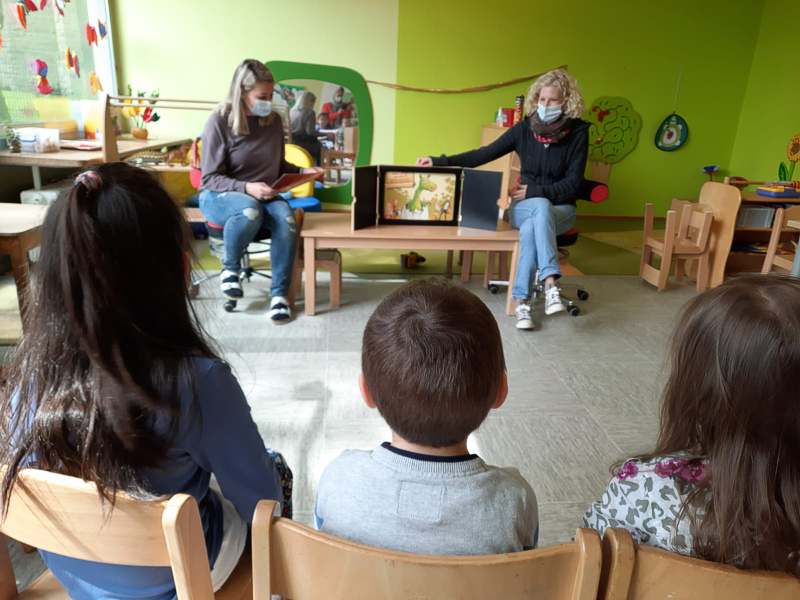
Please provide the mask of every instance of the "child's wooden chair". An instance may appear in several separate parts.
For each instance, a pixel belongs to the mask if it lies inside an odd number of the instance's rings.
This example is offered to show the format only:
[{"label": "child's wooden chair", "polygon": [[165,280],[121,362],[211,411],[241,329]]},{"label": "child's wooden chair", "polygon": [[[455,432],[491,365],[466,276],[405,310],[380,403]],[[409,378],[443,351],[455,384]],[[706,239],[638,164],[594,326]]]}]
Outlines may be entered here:
[{"label": "child's wooden chair", "polygon": [[578,529],[575,542],[520,553],[484,556],[434,556],[403,553],[374,548],[332,537],[287,519],[273,518],[274,502],[262,500],[256,508],[252,531],[253,549],[254,598],[266,598],[276,594],[298,600],[325,598],[331,600],[432,599],[459,598],[463,600],[513,600],[525,598],[595,600],[599,583],[601,555],[599,537],[595,531]]},{"label": "child's wooden chair", "polygon": [[724,600],[795,600],[800,597],[800,580],[785,573],[740,570],[733,567],[685,556],[646,546],[634,545],[630,533],[623,528],[609,528],[604,531],[602,546],[602,573],[598,600],[682,600],[687,599]]},{"label": "child's wooden chair", "polygon": [[[787,208],[778,208],[775,213],[772,230],[767,252],[762,269],[762,274],[768,274],[776,268],[791,271],[793,263],[794,255],[777,255],[777,250],[780,243],[780,238],[787,226],[787,221],[800,219],[800,206],[794,206]],[[797,239],[798,230],[790,230],[796,235],[792,236]]]},{"label": "child's wooden chair", "polygon": [[[712,211],[693,211],[690,203],[682,206],[680,222],[676,224],[676,211],[671,210],[667,212],[665,234],[663,238],[653,238],[654,205],[648,203],[645,207],[645,217],[640,276],[646,281],[656,286],[659,291],[665,290],[672,261],[676,259],[676,279],[681,280],[684,274],[686,259],[698,259],[697,280],[697,291],[704,291],[708,285],[709,271],[709,247],[708,243],[714,216]],[[650,264],[654,254],[661,257],[661,264],[659,270]]]},{"label": "child's wooden chair", "polygon": [[[109,507],[101,504],[96,485],[72,477],[28,468],[20,472],[19,481],[12,490],[7,514],[0,525],[0,533],[43,550],[78,559],[104,563],[153,567],[171,566],[179,600],[252,599],[252,577],[248,558],[244,556],[221,590],[215,594],[213,590],[203,530],[196,501],[191,495],[177,494],[167,501],[141,502],[119,493],[112,513],[108,514]],[[66,600],[69,596],[49,570],[18,595],[12,566],[4,537],[0,534],[0,600],[57,598]]]}]

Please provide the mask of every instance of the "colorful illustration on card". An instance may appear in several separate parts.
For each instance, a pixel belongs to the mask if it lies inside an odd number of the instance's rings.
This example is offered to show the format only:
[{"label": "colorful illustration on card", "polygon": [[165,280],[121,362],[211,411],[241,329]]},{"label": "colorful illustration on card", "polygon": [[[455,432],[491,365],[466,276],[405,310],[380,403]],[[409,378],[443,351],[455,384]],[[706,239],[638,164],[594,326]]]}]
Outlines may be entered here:
[{"label": "colorful illustration on card", "polygon": [[389,220],[418,221],[438,221],[451,222],[457,219],[453,209],[457,175],[449,173],[386,172],[384,181],[383,208],[383,218]]}]

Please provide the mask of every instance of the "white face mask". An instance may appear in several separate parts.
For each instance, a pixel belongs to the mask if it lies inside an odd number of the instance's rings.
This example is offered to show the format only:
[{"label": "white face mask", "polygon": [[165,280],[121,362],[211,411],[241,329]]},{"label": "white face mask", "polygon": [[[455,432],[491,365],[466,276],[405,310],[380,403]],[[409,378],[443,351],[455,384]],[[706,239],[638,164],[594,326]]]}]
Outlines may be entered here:
[{"label": "white face mask", "polygon": [[260,117],[267,117],[271,112],[271,101],[267,100],[255,100],[253,105],[250,109],[253,115]]},{"label": "white face mask", "polygon": [[541,121],[545,123],[550,123],[555,121],[562,115],[562,105],[556,105],[546,106],[539,104],[537,110],[538,115]]}]

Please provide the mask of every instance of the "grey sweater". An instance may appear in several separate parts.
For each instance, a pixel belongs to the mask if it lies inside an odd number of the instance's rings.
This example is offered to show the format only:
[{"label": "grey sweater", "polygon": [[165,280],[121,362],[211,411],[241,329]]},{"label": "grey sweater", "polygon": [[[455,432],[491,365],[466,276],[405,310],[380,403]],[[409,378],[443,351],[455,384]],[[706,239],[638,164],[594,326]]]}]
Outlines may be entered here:
[{"label": "grey sweater", "polygon": [[515,468],[500,468],[488,465],[476,455],[443,458],[404,452],[385,443],[371,452],[354,450],[346,451],[326,467],[319,484],[315,513],[318,529],[334,536],[375,547],[422,554],[447,555],[480,555],[516,552],[536,547],[538,535],[538,509],[534,491]]},{"label": "grey sweater", "polygon": [[283,173],[296,173],[300,171],[299,167],[285,161],[285,152],[281,117],[275,113],[270,124],[265,126],[259,125],[259,117],[251,116],[246,117],[249,130],[249,135],[234,135],[225,118],[214,111],[209,118],[204,129],[202,139],[201,165],[202,175],[200,190],[219,192],[235,191],[245,193],[245,184],[249,182],[260,182],[272,185]]}]

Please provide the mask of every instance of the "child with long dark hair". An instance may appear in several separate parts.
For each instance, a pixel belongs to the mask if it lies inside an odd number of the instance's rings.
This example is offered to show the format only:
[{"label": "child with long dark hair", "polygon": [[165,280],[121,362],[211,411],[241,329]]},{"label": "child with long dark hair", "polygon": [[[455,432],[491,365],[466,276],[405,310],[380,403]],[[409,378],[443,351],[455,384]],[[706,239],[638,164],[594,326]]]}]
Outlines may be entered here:
[{"label": "child with long dark hair", "polygon": [[[187,225],[179,207],[148,172],[123,163],[111,163],[82,173],[49,210],[43,228],[41,258],[36,267],[35,299],[26,316],[24,336],[16,350],[2,390],[0,414],[5,430],[0,462],[9,466],[0,486],[5,506],[20,469],[33,467],[77,477],[93,483],[112,509],[119,492],[145,500],[188,492],[198,500],[215,590],[223,584],[241,556],[256,503],[262,499],[284,500],[281,474],[282,458],[265,447],[236,378],[200,333],[187,296],[189,270]],[[42,551],[44,560],[73,598],[175,598],[171,569],[118,566],[76,560]],[[213,472],[224,497],[208,486]]]},{"label": "child with long dark hair", "polygon": [[671,346],[671,372],[664,392],[659,439],[653,452],[625,462],[601,499],[589,508],[581,525],[602,531],[609,526],[629,529],[635,542],[742,568],[784,571],[800,577],[800,281],[780,276],[743,275],[690,301],[680,315]]}]

